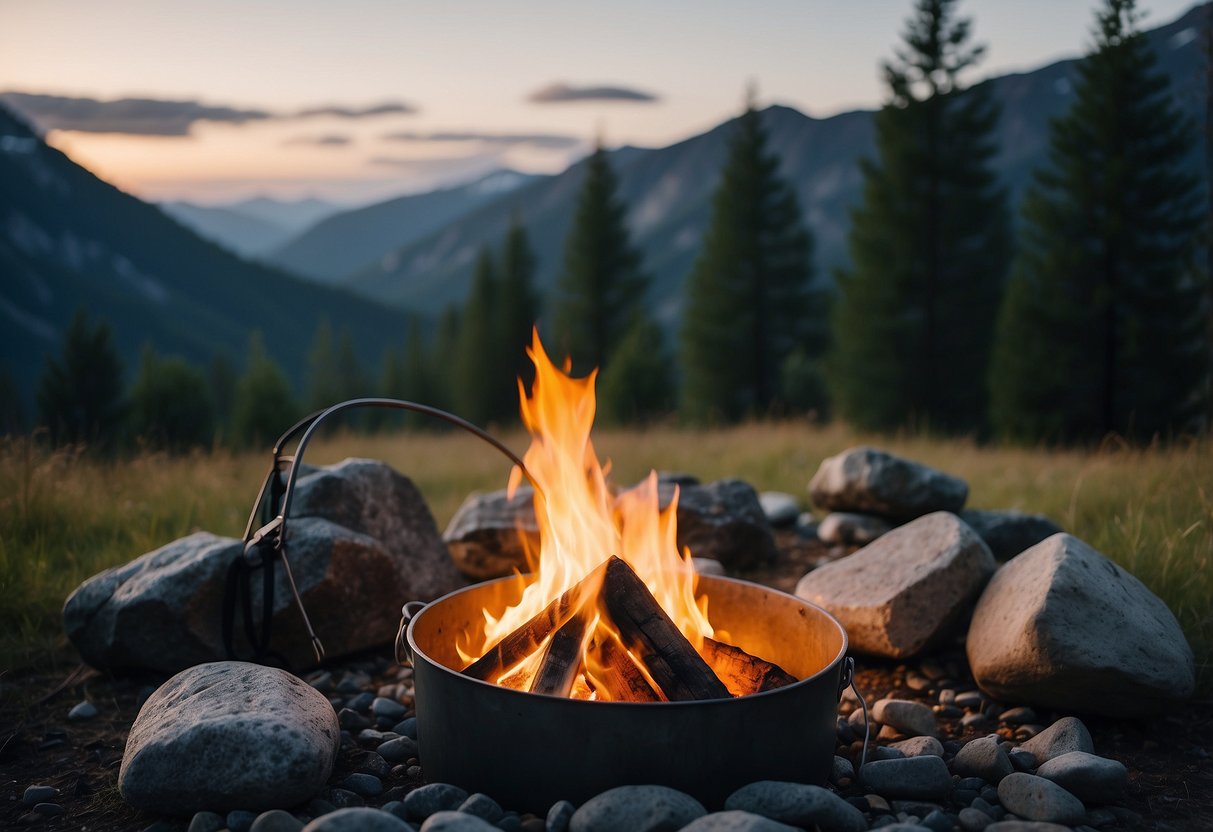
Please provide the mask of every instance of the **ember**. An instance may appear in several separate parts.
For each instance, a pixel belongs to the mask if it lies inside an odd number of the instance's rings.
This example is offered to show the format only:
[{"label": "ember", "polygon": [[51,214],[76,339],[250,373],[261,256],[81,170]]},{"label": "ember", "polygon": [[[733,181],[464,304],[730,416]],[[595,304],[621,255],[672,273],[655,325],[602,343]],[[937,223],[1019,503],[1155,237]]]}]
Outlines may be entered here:
[{"label": "ember", "polygon": [[[720,699],[773,689],[796,681],[794,675],[727,642],[729,636],[710,625],[706,596],[695,597],[697,580],[688,551],[680,554],[675,543],[677,498],[663,511],[659,509],[655,472],[638,488],[616,495],[606,484],[607,469],[596,458],[589,435],[595,414],[594,374],[574,380],[550,361],[536,333],[529,353],[537,372],[529,398],[520,384],[522,418],[533,439],[524,461],[536,485],[535,504],[540,544],[537,552],[528,552],[533,579],[516,603],[497,616],[485,609],[483,627],[468,626],[456,644],[467,676],[516,689],[572,698],[639,702]],[[520,484],[522,473],[517,467],[511,475],[511,492]]]}]

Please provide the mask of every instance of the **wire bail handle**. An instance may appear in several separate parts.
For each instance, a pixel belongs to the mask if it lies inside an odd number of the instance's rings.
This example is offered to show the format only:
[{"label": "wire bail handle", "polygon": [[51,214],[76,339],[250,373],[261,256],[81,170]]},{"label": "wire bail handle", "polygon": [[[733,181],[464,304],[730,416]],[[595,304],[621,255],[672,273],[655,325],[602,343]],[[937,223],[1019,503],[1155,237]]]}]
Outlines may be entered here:
[{"label": "wire bail handle", "polygon": [[[361,407],[374,407],[409,411],[438,419],[463,430],[488,443],[504,455],[517,467],[539,494],[543,491],[520,457],[500,441],[469,421],[441,409],[405,400],[381,398],[359,398],[341,402],[306,416],[281,435],[272,447],[272,464],[252,509],[245,529],[242,563],[232,565],[249,570],[260,567],[264,569],[264,594],[262,632],[257,637],[251,622],[251,606],[246,591],[244,608],[246,633],[257,650],[259,658],[268,652],[273,589],[272,568],[276,560],[281,562],[291,592],[318,662],[324,661],[325,649],[309,618],[289,564],[286,540],[289,513],[305,450],[321,423],[329,417],[346,410]],[[223,627],[225,646],[230,657],[234,655],[232,636],[235,602],[231,597],[225,603]],[[294,455],[283,454],[284,446],[301,433]],[[229,597],[237,578],[234,569],[229,576]],[[281,480],[282,467],[289,463],[285,483]]]}]

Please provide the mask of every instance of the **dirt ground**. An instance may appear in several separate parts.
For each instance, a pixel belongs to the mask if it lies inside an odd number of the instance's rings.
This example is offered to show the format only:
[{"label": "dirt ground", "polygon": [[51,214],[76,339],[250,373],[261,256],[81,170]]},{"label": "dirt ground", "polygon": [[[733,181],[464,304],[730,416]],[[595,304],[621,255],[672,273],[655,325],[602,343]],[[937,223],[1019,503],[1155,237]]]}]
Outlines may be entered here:
[{"label": "dirt ground", "polygon": [[[127,733],[143,699],[163,678],[107,675],[71,663],[73,654],[65,647],[60,661],[46,664],[69,669],[0,673],[0,827],[57,830],[142,830],[155,825],[157,832],[186,829],[189,820],[156,818],[133,810],[119,796],[116,783]],[[1097,753],[1123,762],[1131,780],[1114,830],[1213,830],[1213,702],[1201,699],[1148,722],[1083,718],[1091,731]],[[839,554],[786,533],[780,535],[781,560],[770,569],[748,575],[749,579],[790,591],[809,567]],[[918,667],[860,658],[857,683],[868,702],[891,693],[934,704],[929,692],[910,689],[906,677]],[[31,820],[20,800],[26,787],[33,784],[53,785],[60,791],[55,800],[65,808],[63,816]],[[965,739],[985,734],[990,729],[962,728],[958,720],[940,720],[941,739]],[[71,722],[66,718],[71,707],[87,698],[96,705],[100,714],[89,721]],[[418,783],[389,777],[382,800],[396,798]],[[932,659],[963,668],[963,651],[954,644]],[[372,656],[384,670],[383,683],[395,680],[387,647],[381,656]],[[344,754],[333,777],[336,781],[353,769],[351,754]],[[1046,725],[1056,714],[1040,713]],[[367,662],[366,656],[349,661]]]}]

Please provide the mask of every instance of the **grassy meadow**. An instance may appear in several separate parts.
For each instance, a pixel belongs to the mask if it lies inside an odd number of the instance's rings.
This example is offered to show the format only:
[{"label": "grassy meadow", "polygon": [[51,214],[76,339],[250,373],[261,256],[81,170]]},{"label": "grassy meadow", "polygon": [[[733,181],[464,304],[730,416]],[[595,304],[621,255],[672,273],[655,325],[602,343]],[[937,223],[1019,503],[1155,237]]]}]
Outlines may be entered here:
[{"label": "grassy meadow", "polygon": [[[688,472],[705,480],[739,476],[761,490],[781,490],[800,495],[807,505],[806,485],[821,459],[854,444],[875,444],[965,478],[971,485],[969,505],[981,508],[1012,508],[1045,513],[1135,574],[1166,601],[1178,617],[1196,654],[1202,693],[1213,691],[1213,441],[1205,438],[1140,449],[1110,442],[1098,449],[1068,450],[987,447],[971,441],[914,436],[870,437],[842,427],[780,422],[701,430],[671,427],[597,431],[594,442],[601,458],[612,460],[612,481],[629,485],[653,469]],[[82,579],[198,529],[239,536],[268,461],[268,453],[233,454],[224,450],[178,457],[151,454],[107,462],[64,451],[50,452],[22,440],[4,440],[0,448],[0,669],[71,661],[63,646],[60,613],[64,599]],[[510,466],[500,454],[470,437],[452,434],[402,433],[372,436],[340,435],[315,442],[308,451],[307,462],[325,463],[356,455],[384,460],[417,482],[442,528],[469,491],[504,487]],[[525,449],[528,438],[519,429],[501,436],[518,453]]]}]

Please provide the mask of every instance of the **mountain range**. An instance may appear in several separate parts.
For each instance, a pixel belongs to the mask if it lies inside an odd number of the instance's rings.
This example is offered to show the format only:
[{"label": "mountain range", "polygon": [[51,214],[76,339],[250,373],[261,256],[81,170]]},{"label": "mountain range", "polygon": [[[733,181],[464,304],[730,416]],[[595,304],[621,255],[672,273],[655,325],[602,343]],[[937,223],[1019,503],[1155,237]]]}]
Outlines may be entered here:
[{"label": "mountain range", "polygon": [[58,351],[63,330],[77,308],[84,308],[93,320],[108,321],[128,372],[135,366],[140,349],[148,342],[160,353],[179,355],[201,364],[223,354],[239,369],[252,333],[260,330],[269,353],[283,366],[298,391],[303,389],[309,348],[322,316],[337,330],[349,332],[356,352],[366,367],[378,363],[387,347],[405,343],[407,313],[338,289],[317,285],[275,268],[247,262],[194,234],[156,207],[115,189],[43,142],[25,122],[0,107],[0,312],[0,371],[9,371],[28,406],[46,355]]},{"label": "mountain range", "polygon": [[184,201],[169,201],[160,204],[161,209],[203,238],[216,243],[245,258],[252,258],[268,254],[324,218],[345,210],[345,206],[312,197],[296,200],[281,200],[262,196],[225,204],[205,205]]},{"label": "mountain range", "polygon": [[[384,303],[406,306],[434,315],[466,295],[476,255],[482,246],[498,246],[514,216],[525,224],[538,259],[537,283],[543,291],[552,288],[560,271],[563,241],[569,228],[585,166],[581,161],[557,176],[540,177],[483,205],[465,203],[465,212],[434,229],[401,211],[388,223],[390,202],[329,218],[268,258]],[[650,302],[660,320],[672,325],[681,311],[681,285],[699,250],[732,127],[730,121],[700,135],[661,149],[622,148],[611,153],[632,231],[652,280]],[[846,241],[850,212],[859,200],[862,184],[858,160],[875,155],[873,111],[855,111],[817,119],[785,106],[772,106],[763,112],[772,150],[781,157],[782,171],[796,190],[805,218],[816,239],[816,271],[828,282],[835,268],[847,262]],[[998,129],[1000,152],[994,163],[1015,206],[1034,168],[1044,162],[1050,120],[1064,113],[1072,102],[1077,59],[1060,61],[1034,71],[995,77],[976,85],[1000,103],[1002,113]],[[1204,117],[1204,61],[1198,36],[1204,7],[1196,7],[1175,21],[1145,33],[1182,109],[1198,120]],[[395,223],[396,245],[386,245],[390,235],[379,235],[363,250],[359,225],[374,217],[379,228]],[[307,268],[307,251],[313,260],[325,259],[325,267]],[[1200,166],[1202,158],[1194,154],[1190,164]]]}]

